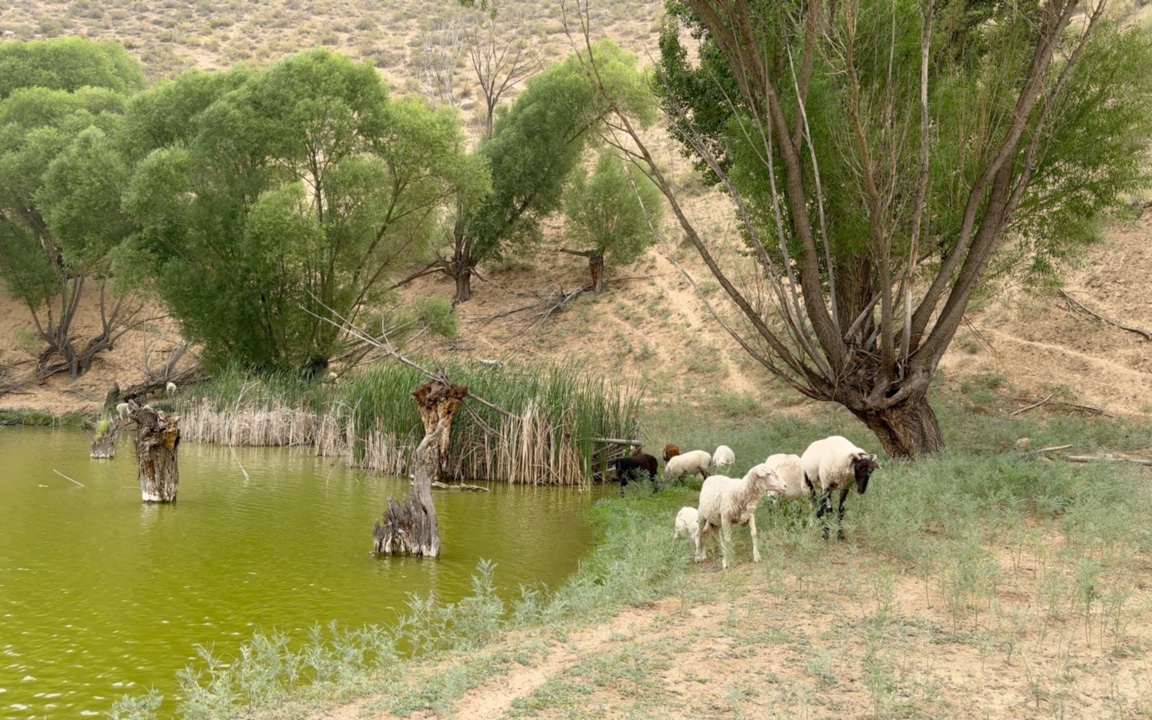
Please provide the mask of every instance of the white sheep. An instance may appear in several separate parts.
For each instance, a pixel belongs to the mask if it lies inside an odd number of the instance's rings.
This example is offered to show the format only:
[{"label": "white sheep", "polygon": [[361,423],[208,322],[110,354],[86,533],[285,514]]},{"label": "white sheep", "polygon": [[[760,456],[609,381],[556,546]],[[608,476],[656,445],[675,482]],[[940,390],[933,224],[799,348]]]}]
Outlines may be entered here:
[{"label": "white sheep", "polygon": [[707,479],[710,472],[712,457],[707,451],[699,450],[694,450],[676,456],[667,461],[664,472],[664,478],[665,482],[676,479],[684,475],[689,475],[699,473],[703,479]]},{"label": "white sheep", "polygon": [[735,463],[735,455],[731,448],[725,445],[719,445],[712,455],[712,468],[717,470],[730,468]]},{"label": "white sheep", "polygon": [[116,412],[120,419],[128,419],[131,410],[130,406],[128,402],[123,402],[116,405]]},{"label": "white sheep", "polygon": [[691,538],[695,544],[699,531],[698,514],[698,510],[693,507],[683,507],[677,514],[675,522],[674,539],[685,536]]},{"label": "white sheep", "polygon": [[[871,473],[880,467],[875,456],[868,453],[841,436],[833,436],[813,442],[805,451],[800,460],[805,483],[814,492],[818,489],[821,493],[816,518],[821,519],[832,510],[831,494],[833,490],[839,490],[838,517],[838,539],[844,539],[842,524],[845,512],[845,500],[854,483],[859,494],[865,493]],[[826,520],[822,531],[826,540],[829,536],[829,529]]]},{"label": "white sheep", "polygon": [[801,459],[799,455],[779,453],[769,456],[763,463],[775,471],[784,488],[781,492],[773,493],[773,496],[791,500],[806,498],[812,495],[813,489],[805,483],[804,474],[801,465]]},{"label": "white sheep", "polygon": [[165,390],[166,395],[171,395],[175,394],[177,390],[177,385],[173,382],[170,381],[166,383]]},{"label": "white sheep", "polygon": [[732,524],[747,524],[750,531],[754,561],[759,563],[760,559],[754,513],[761,498],[769,491],[782,492],[783,486],[772,469],[763,464],[752,467],[743,478],[736,479],[716,474],[706,479],[701,489],[698,512],[698,534],[696,538],[696,562],[706,560],[706,541],[709,534],[717,527],[721,528],[722,568],[727,568],[727,556]]}]

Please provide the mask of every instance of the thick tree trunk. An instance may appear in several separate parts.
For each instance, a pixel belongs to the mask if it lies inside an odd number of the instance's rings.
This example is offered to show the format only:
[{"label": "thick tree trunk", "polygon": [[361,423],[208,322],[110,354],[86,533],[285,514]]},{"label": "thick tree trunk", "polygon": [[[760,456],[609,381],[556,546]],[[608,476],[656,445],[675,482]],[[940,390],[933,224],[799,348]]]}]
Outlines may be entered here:
[{"label": "thick tree trunk", "polygon": [[137,424],[136,452],[138,463],[138,472],[143,502],[172,502],[176,501],[179,484],[177,461],[177,450],[180,440],[178,417],[169,415],[147,405],[133,407],[133,417]]},{"label": "thick tree trunk", "polygon": [[883,409],[864,409],[848,408],[874,432],[889,456],[915,458],[925,454],[938,452],[944,448],[944,439],[938,422],[925,394],[915,394],[903,403]]},{"label": "thick tree trunk", "polygon": [[373,527],[373,552],[377,554],[437,557],[440,551],[437,520],[431,492],[432,483],[443,476],[447,461],[452,420],[467,392],[467,388],[440,380],[429,380],[420,385],[412,392],[427,433],[414,454],[413,482],[411,490],[402,505],[392,498],[382,520]]}]

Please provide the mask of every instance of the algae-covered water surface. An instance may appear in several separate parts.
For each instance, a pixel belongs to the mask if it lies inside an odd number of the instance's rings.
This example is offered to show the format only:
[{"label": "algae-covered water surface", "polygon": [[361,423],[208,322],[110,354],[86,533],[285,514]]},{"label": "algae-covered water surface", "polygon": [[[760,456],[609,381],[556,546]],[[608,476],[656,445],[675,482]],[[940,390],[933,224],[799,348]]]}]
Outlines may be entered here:
[{"label": "algae-covered water surface", "polygon": [[309,449],[236,448],[183,444],[179,451],[180,491],[175,505],[142,504],[130,436],[122,438],[114,461],[88,459],[89,434],[73,429],[0,428],[0,718],[72,718],[104,714],[118,696],[156,688],[170,697],[177,692],[176,671],[197,661],[197,645],[227,656],[256,631],[281,631],[302,639],[313,625],[335,621],[345,627],[391,622],[405,610],[409,592],[451,603],[471,593],[471,579],[481,558],[496,562],[495,579],[504,598],[518,597],[521,583],[556,585],[573,572],[594,538],[583,512],[595,494],[574,489],[492,485],[489,492],[437,492],[435,496],[442,539],[442,557],[434,560],[371,557],[371,529],[390,496],[403,497],[408,480],[374,477],[315,456]]}]

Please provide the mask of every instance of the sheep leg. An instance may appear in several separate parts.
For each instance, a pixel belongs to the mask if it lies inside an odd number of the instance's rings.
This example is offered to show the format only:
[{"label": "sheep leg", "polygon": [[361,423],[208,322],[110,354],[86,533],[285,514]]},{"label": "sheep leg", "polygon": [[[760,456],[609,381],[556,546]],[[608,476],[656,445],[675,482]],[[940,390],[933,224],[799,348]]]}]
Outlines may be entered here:
[{"label": "sheep leg", "polygon": [[822,491],[816,516],[822,523],[823,529],[822,533],[825,540],[829,539],[830,531],[827,521],[824,516],[828,513],[832,511],[831,489],[829,488]]},{"label": "sheep leg", "polygon": [[701,562],[706,560],[706,549],[705,545],[709,529],[709,523],[702,515],[698,521],[698,532],[696,538],[696,549],[695,562]]},{"label": "sheep leg", "polygon": [[727,558],[731,537],[731,523],[726,514],[722,514],[721,521],[721,537],[720,537],[722,556],[722,569],[728,569]]},{"label": "sheep leg", "polygon": [[750,517],[749,522],[748,522],[752,545],[754,562],[760,562],[761,560],[758,548],[758,538],[756,524],[754,515]]},{"label": "sheep leg", "polygon": [[848,486],[840,490],[838,509],[838,530],[837,539],[841,541],[845,540],[845,537],[842,525],[846,509],[845,502],[851,486]]}]

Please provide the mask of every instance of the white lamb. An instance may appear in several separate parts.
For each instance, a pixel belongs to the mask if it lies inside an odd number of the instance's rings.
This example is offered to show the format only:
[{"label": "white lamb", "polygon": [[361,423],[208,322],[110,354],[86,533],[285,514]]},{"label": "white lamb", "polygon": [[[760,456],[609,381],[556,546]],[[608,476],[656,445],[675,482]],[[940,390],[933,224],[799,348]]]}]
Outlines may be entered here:
[{"label": "white lamb", "polygon": [[712,462],[712,457],[707,451],[699,450],[694,450],[676,456],[667,461],[664,472],[664,478],[665,482],[676,479],[682,476],[699,473],[704,480],[708,479]]},{"label": "white lamb", "polygon": [[754,514],[759,501],[769,491],[782,492],[783,486],[772,469],[761,463],[751,468],[743,478],[738,479],[717,475],[707,478],[702,486],[699,503],[698,534],[696,541],[696,562],[706,560],[706,541],[709,534],[717,527],[721,528],[722,568],[728,568],[727,556],[732,524],[747,524],[750,531],[754,561],[759,562],[760,558]]},{"label": "white lamb", "polygon": [[712,468],[717,470],[730,468],[735,463],[735,455],[731,448],[725,445],[719,445],[712,455]]},{"label": "white lamb", "polygon": [[[819,489],[821,494],[817,514],[817,519],[822,519],[832,508],[831,494],[833,490],[839,490],[838,517],[838,539],[844,540],[842,525],[845,512],[845,500],[854,483],[859,494],[865,493],[871,473],[880,467],[876,461],[876,456],[868,453],[841,436],[833,436],[813,442],[800,458],[805,484],[813,490]],[[829,528],[825,520],[823,534],[826,540],[829,536]]]},{"label": "white lamb", "polygon": [[130,415],[130,406],[128,402],[123,402],[116,405],[116,412],[120,419],[127,419]]},{"label": "white lamb", "polygon": [[675,524],[674,539],[685,536],[691,538],[695,544],[696,539],[699,531],[698,514],[698,509],[691,507],[682,507],[676,517]]}]

